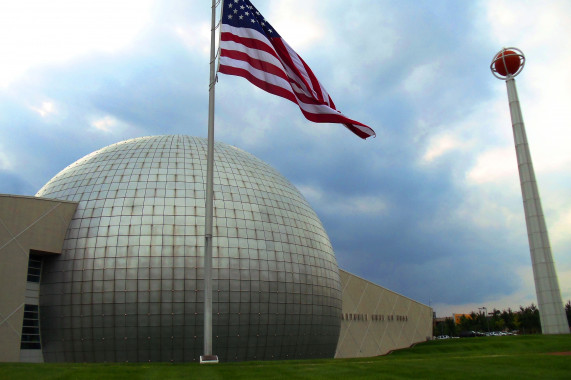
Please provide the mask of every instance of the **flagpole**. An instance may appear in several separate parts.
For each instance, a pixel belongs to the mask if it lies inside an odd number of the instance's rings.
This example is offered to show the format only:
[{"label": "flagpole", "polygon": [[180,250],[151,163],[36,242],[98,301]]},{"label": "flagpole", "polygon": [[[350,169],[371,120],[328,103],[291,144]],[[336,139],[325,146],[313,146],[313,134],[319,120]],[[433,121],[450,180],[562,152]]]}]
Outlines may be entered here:
[{"label": "flagpole", "polygon": [[213,216],[213,194],[214,150],[214,122],[216,69],[215,66],[216,54],[215,50],[216,26],[216,14],[217,0],[212,0],[211,33],[210,68],[209,91],[208,137],[207,144],[207,173],[205,211],[205,236],[204,259],[204,349],[203,354],[200,358],[200,363],[218,363],[218,357],[212,354],[212,260]]}]

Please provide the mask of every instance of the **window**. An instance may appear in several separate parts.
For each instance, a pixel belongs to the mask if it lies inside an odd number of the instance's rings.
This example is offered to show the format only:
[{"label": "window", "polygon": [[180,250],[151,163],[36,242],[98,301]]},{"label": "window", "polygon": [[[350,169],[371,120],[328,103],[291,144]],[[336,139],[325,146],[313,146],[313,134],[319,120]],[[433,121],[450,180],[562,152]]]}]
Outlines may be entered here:
[{"label": "window", "polygon": [[30,254],[29,257],[28,269],[27,280],[29,282],[39,283],[40,281],[41,272],[42,264],[42,260],[41,256]]},{"label": "window", "polygon": [[22,331],[21,344],[21,349],[41,349],[40,337],[39,322],[39,306],[26,304],[24,307],[24,315]]}]

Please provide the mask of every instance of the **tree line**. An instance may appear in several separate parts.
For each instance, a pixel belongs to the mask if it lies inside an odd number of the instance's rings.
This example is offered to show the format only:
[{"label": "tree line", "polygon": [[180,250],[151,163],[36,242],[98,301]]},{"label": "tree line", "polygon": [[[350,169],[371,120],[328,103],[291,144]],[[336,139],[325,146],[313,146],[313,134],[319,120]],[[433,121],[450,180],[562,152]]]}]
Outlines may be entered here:
[{"label": "tree line", "polygon": [[[442,335],[455,336],[460,336],[468,332],[495,332],[493,331],[508,332],[516,331],[520,334],[541,334],[540,314],[537,306],[532,303],[531,305],[526,307],[520,306],[519,310],[514,311],[510,307],[506,310],[500,311],[494,308],[491,313],[476,312],[472,311],[468,316],[462,316],[456,325],[454,318],[447,318],[443,321],[434,324],[433,335],[436,336]],[[565,305],[565,309],[569,325],[571,328],[571,299]]]}]

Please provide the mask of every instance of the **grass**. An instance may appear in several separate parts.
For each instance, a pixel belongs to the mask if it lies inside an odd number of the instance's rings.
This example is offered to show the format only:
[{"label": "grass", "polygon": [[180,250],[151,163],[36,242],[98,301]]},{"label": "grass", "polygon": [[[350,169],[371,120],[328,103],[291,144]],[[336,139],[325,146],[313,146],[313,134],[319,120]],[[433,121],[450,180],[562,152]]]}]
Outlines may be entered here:
[{"label": "grass", "polygon": [[158,379],[162,380],[173,379],[342,379],[460,379],[517,379],[569,379],[571,371],[571,356],[552,355],[553,352],[571,352],[571,335],[561,335],[549,336],[536,335],[532,336],[515,336],[471,338],[431,341],[381,357],[353,359],[223,363],[213,365],[153,363],[86,364],[80,363],[52,363],[42,364],[0,363],[0,380],[68,379]]}]

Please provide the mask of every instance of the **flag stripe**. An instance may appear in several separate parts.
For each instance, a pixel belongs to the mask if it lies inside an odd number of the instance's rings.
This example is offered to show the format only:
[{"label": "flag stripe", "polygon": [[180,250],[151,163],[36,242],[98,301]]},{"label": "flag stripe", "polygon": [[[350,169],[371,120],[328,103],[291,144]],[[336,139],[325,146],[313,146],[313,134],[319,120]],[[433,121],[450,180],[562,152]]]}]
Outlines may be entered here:
[{"label": "flag stripe", "polygon": [[[229,41],[233,41],[237,43],[241,44],[248,48],[258,50],[264,51],[274,56],[279,60],[279,57],[276,53],[271,44],[267,38],[255,35],[254,32],[258,33],[255,31],[248,30],[247,28],[238,31],[232,30],[226,32],[227,26],[223,24],[223,28],[221,32],[221,46],[224,46],[224,42]],[[237,27],[232,29],[238,29]]]},{"label": "flag stripe", "polygon": [[[261,52],[268,53],[269,55],[259,56],[259,59],[265,60],[279,67],[282,67],[285,73],[296,86],[297,92],[307,94],[311,96],[307,86],[296,71],[291,69],[277,53],[273,46],[271,41],[264,35],[253,29],[247,28],[237,28],[223,23],[222,28],[221,36],[223,36],[221,46],[229,50],[237,49],[241,51],[246,52],[251,56],[256,55]],[[275,62],[271,57],[275,57]]]},{"label": "flag stripe", "polygon": [[232,41],[227,41],[220,50],[236,51],[248,54],[250,56],[260,60],[265,61],[277,67],[282,67],[282,61],[275,55],[262,50],[252,49],[247,47],[243,44]]},{"label": "flag stripe", "polygon": [[[313,98],[307,97],[302,91],[292,91],[292,86],[287,80],[282,70],[275,73],[265,70],[261,62],[259,67],[255,67],[252,62],[257,65],[256,60],[252,60],[248,55],[246,59],[241,59],[241,55],[234,52],[221,54],[219,71],[225,74],[236,75],[241,76],[237,73],[243,73],[245,69],[253,80],[247,79],[253,84],[273,94],[281,96],[297,104],[307,112],[316,113],[328,113],[334,115],[339,115],[339,112],[325,104],[319,102]],[[278,91],[277,89],[270,91],[262,84],[267,83],[273,86],[282,88]],[[239,69],[230,73],[228,68],[235,68]],[[284,91],[289,93],[289,95],[285,95]]]},{"label": "flag stripe", "polygon": [[300,61],[298,56],[294,53],[295,54],[290,55],[288,49],[280,38],[272,38],[271,42],[275,49],[278,55],[282,60],[286,67],[287,71],[294,73],[296,78],[300,79],[295,81],[301,88],[305,90],[307,96],[313,96],[317,98],[317,95],[311,85],[311,81],[308,74],[304,69],[303,65]]},{"label": "flag stripe", "polygon": [[293,102],[297,104],[296,98],[291,91],[286,90],[282,87],[273,84],[267,81],[260,79],[253,75],[251,71],[247,69],[241,68],[234,66],[220,66],[219,72],[230,75],[240,76],[245,78],[251,83],[263,90],[274,95],[280,96]]},{"label": "flag stripe", "polygon": [[252,57],[245,53],[240,51],[232,50],[222,49],[220,55],[222,57],[226,57],[235,60],[240,60],[246,62],[249,66],[258,70],[263,71],[269,74],[280,77],[289,83],[288,77],[287,76],[282,69],[264,60],[262,60]]},{"label": "flag stripe", "polygon": [[[241,69],[249,71],[252,77],[256,78],[261,81],[267,82],[273,86],[281,87],[283,91],[286,91],[290,93],[289,99],[295,99],[295,96],[291,89],[290,83],[285,79],[280,76],[273,75],[266,72],[258,69],[251,66],[248,62],[240,60],[234,60],[230,58],[226,57],[221,57],[220,62],[220,71],[224,70],[227,67],[236,67],[237,69]],[[296,102],[295,100],[292,101]]]},{"label": "flag stripe", "polygon": [[[232,38],[227,37],[223,40],[228,41],[223,46],[228,50],[237,50],[245,52],[251,56],[255,55],[259,60],[266,60],[283,69],[285,74],[289,77],[293,92],[297,93],[302,99],[316,98],[308,86],[307,82],[301,79],[304,74],[307,78],[307,74],[301,73],[297,70],[291,68],[295,66],[292,60],[288,60],[289,63],[284,61],[283,56],[279,56],[270,46],[276,43],[281,45],[281,39],[278,43],[274,37],[271,41],[264,35],[255,30],[248,28],[237,28],[223,24],[222,31],[222,35],[228,33],[232,33]],[[253,40],[263,41],[262,45],[254,43]],[[284,55],[288,56],[286,47],[283,47]],[[252,48],[257,45],[262,51]],[[262,53],[268,53],[269,48],[271,51],[270,55]],[[270,57],[275,57],[275,60]]]},{"label": "flag stripe", "polygon": [[311,86],[310,86],[319,101],[323,102],[325,97],[324,95],[329,95],[324,91],[322,91],[322,87],[310,68],[305,62],[289,45],[285,40],[279,39],[285,48],[289,56],[290,56],[297,69]]}]

